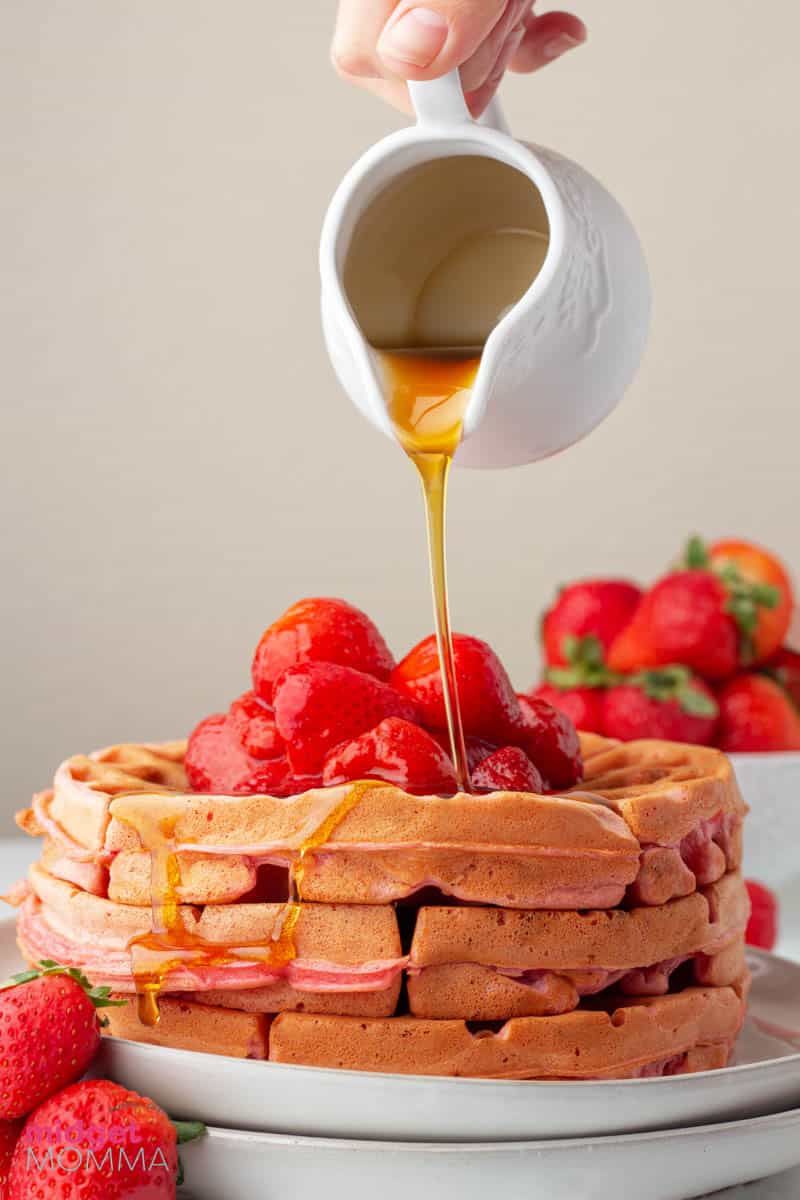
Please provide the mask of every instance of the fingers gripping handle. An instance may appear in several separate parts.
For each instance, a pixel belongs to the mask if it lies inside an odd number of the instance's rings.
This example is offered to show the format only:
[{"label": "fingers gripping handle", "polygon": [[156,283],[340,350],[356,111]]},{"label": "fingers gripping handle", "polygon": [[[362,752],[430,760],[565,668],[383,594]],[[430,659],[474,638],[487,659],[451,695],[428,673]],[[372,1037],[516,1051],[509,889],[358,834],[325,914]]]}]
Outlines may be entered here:
[{"label": "fingers gripping handle", "polygon": [[[412,102],[419,124],[453,127],[471,122],[472,118],[465,102],[458,69],[437,79],[423,82],[411,80],[409,87]],[[497,96],[490,103],[480,123],[504,133],[509,133]]]}]

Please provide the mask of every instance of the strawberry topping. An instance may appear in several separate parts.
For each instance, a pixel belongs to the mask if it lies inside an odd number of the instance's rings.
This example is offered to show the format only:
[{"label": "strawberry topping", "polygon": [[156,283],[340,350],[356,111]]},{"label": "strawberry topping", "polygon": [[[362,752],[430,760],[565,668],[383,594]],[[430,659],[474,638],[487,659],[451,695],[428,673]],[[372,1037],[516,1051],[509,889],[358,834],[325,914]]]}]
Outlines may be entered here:
[{"label": "strawberry topping", "polygon": [[405,721],[416,722],[418,715],[415,705],[388,685],[358,670],[330,663],[308,663],[289,669],[277,680],[274,691],[275,718],[279,732],[288,744],[288,757],[295,774],[316,774],[321,771],[326,754],[342,742],[349,741],[372,728],[388,717],[399,717]]},{"label": "strawberry topping", "polygon": [[384,719],[374,728],[339,746],[326,756],[322,782],[326,785],[338,784],[348,780],[377,779],[393,784],[412,794],[430,794],[447,795],[457,791],[455,771],[451,760],[432,737],[417,725],[396,717]]},{"label": "strawberry topping", "polygon": [[481,791],[516,791],[534,793],[543,793],[544,783],[540,773],[521,748],[514,746],[507,746],[495,751],[480,762],[471,775],[474,789]]},{"label": "strawberry topping", "polygon": [[[500,745],[512,740],[507,735],[519,720],[519,704],[509,677],[495,652],[482,640],[462,634],[453,634],[453,645],[458,690],[464,734],[488,739]],[[415,646],[396,667],[390,678],[391,684],[418,707],[424,727],[433,731],[444,731],[447,727],[439,660],[435,638],[430,636]]]},{"label": "strawberry topping", "polygon": [[331,598],[309,598],[297,602],[264,632],[256,650],[252,666],[253,686],[258,695],[268,702],[272,701],[275,682],[285,670],[306,662],[328,662],[350,667],[386,681],[394,665],[394,659],[378,629],[366,614],[344,600]]}]

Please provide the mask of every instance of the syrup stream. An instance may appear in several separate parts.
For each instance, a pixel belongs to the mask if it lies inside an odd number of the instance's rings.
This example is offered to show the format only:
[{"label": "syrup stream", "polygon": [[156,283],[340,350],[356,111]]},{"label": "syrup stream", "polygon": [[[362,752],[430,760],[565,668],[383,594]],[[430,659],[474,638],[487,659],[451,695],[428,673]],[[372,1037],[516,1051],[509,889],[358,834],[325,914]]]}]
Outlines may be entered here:
[{"label": "syrup stream", "polygon": [[414,352],[384,350],[380,355],[385,374],[388,410],[398,440],[417,469],[422,485],[426,514],[430,571],[434,610],[435,632],[442,677],[444,703],[450,744],[459,790],[470,792],[470,780],[458,691],[449,614],[446,566],[446,504],[448,476],[453,457],[462,439],[464,415],[481,357],[471,350]]}]

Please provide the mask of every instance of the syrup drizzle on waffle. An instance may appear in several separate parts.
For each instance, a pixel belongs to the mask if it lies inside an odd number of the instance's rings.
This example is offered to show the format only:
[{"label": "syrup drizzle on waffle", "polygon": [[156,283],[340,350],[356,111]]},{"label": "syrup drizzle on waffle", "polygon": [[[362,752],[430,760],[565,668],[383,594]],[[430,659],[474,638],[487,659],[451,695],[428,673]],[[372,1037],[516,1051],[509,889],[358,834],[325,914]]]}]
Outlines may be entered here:
[{"label": "syrup drizzle on waffle", "polygon": [[137,803],[126,806],[125,795],[115,797],[115,816],[134,830],[151,858],[152,927],[150,931],[133,939],[129,945],[132,970],[137,992],[139,1020],[152,1027],[160,1020],[158,999],[170,974],[177,969],[198,970],[235,964],[253,964],[282,968],[296,958],[295,931],[302,909],[302,889],[309,854],[323,846],[343,819],[361,800],[369,789],[379,785],[377,781],[359,781],[349,787],[343,798],[314,831],[303,838],[289,864],[289,895],[268,940],[261,943],[241,945],[204,939],[187,928],[182,918],[179,896],[181,877],[175,832],[186,802],[160,796],[153,799],[152,809],[143,806],[141,794],[131,793]]}]

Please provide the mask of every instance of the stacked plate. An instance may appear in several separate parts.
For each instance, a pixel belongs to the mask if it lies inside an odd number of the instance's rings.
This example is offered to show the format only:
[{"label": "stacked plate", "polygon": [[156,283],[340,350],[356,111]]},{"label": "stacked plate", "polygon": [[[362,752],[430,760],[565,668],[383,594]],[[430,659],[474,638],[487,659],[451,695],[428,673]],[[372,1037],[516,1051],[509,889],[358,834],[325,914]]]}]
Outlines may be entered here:
[{"label": "stacked plate", "polygon": [[488,1189],[499,1187],[511,1198],[533,1195],[555,1200],[607,1200],[611,1181],[622,1194],[656,1200],[682,1200],[786,1170],[800,1162],[800,965],[755,951],[749,956],[754,978],[750,1012],[732,1068],[692,1075],[613,1082],[536,1083],[385,1075],[297,1067],[189,1053],[111,1039],[104,1043],[100,1071],[153,1097],[175,1116],[201,1119],[213,1126],[208,1139],[186,1147],[185,1164],[192,1200],[251,1200],[263,1196],[301,1197],[322,1186],[328,1200],[408,1200],[409,1194],[439,1200],[486,1200]]}]

